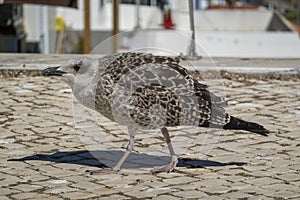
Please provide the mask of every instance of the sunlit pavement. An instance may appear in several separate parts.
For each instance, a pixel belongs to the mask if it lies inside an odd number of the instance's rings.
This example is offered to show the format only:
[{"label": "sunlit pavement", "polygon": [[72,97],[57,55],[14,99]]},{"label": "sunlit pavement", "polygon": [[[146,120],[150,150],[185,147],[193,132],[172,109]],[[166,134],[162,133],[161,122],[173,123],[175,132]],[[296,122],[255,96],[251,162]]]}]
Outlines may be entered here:
[{"label": "sunlit pavement", "polygon": [[[300,149],[299,145],[300,139],[300,90],[299,79],[261,78],[249,77],[245,78],[237,77],[224,77],[223,81],[227,99],[229,104],[227,108],[228,112],[243,119],[258,122],[273,131],[268,138],[243,131],[221,131],[220,136],[206,156],[201,156],[197,161],[189,160],[189,155],[197,154],[193,148],[185,149],[185,143],[180,143],[181,139],[192,133],[199,133],[199,145],[203,145],[204,135],[209,130],[184,127],[170,130],[174,133],[175,149],[176,153],[180,155],[180,163],[174,172],[151,175],[148,170],[156,164],[151,163],[161,156],[156,153],[165,152],[164,156],[168,156],[168,151],[159,134],[156,138],[149,137],[144,133],[136,136],[137,140],[134,156],[145,160],[145,164],[140,167],[129,165],[117,175],[89,175],[85,170],[92,170],[104,166],[101,161],[94,158],[89,152],[97,154],[109,150],[110,146],[104,144],[98,145],[89,141],[85,140],[75,128],[72,106],[74,100],[68,86],[56,78],[23,75],[18,77],[9,76],[1,78],[0,91],[0,160],[0,199],[133,199],[139,198],[172,199],[180,199],[184,198],[199,199],[300,199]],[[104,131],[119,148],[116,153],[120,155],[126,144],[126,133],[115,124],[100,116],[97,121],[100,122],[99,132]]]}]

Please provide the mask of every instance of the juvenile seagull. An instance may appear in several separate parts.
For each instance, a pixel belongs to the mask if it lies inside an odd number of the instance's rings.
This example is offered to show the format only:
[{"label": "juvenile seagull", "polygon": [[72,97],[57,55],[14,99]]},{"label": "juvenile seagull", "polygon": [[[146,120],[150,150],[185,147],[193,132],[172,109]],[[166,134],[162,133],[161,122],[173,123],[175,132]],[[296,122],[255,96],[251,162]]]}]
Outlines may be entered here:
[{"label": "juvenile seagull", "polygon": [[176,166],[178,159],[172,146],[168,131],[166,127],[184,125],[224,129],[241,130],[245,130],[265,136],[270,132],[259,124],[245,121],[229,115],[225,111],[223,107],[225,103],[223,99],[208,91],[208,86],[200,83],[189,74],[186,69],[179,64],[180,59],[164,56],[156,56],[151,54],[127,52],[109,55],[98,59],[94,59],[86,57],[71,60],[60,66],[48,68],[43,71],[43,76],[61,76],[72,88],[74,95],[79,102],[89,108],[95,110],[111,120],[123,125],[127,125],[130,138],[127,148],[123,156],[115,166],[111,169],[103,169],[91,171],[92,174],[98,174],[117,173],[128,156],[133,149],[134,145],[134,137],[137,131],[143,129],[153,129],[160,128],[168,146],[172,159],[168,165],[152,169],[150,173],[167,172],[172,171]]}]

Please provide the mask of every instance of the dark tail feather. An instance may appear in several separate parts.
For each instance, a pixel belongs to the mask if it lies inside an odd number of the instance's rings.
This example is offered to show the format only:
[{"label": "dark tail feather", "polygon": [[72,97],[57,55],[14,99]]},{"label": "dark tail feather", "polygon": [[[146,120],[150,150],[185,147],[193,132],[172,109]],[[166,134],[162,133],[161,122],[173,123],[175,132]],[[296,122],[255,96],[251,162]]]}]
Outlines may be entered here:
[{"label": "dark tail feather", "polygon": [[241,130],[244,130],[256,133],[264,136],[268,136],[269,130],[266,129],[262,126],[256,123],[250,122],[245,121],[232,116],[231,115],[230,122],[225,125],[224,125],[223,129]]}]

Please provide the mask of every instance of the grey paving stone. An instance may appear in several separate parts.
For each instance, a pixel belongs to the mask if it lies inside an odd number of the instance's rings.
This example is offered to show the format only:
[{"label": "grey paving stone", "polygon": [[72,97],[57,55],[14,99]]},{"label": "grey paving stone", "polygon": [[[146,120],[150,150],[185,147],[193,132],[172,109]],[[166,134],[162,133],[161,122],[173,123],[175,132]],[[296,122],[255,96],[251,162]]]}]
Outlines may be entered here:
[{"label": "grey paving stone", "polygon": [[8,196],[0,195],[0,199],[3,200],[10,200],[10,198],[6,197]]},{"label": "grey paving stone", "polygon": [[300,180],[300,176],[299,172],[297,173],[287,173],[280,175],[279,175],[275,177],[285,181],[289,183],[291,182],[298,181]]},{"label": "grey paving stone", "polygon": [[299,192],[293,193],[295,192],[286,191],[283,190],[276,192],[269,195],[267,195],[273,198],[291,199],[299,199],[300,197],[300,196]]},{"label": "grey paving stone", "polygon": [[155,198],[158,200],[164,200],[168,199],[169,200],[173,200],[180,199],[180,197],[177,197],[169,195],[159,195],[159,196]]},{"label": "grey paving stone", "polygon": [[[98,195],[97,196],[97,197],[101,197],[101,198],[106,196],[110,197],[108,196],[114,195],[119,193],[119,191],[113,189],[107,188],[103,187],[105,188],[87,188],[87,192],[94,194]],[[131,189],[130,191],[132,191]]]},{"label": "grey paving stone", "polygon": [[132,199],[130,198],[125,196],[119,195],[112,195],[105,197],[101,197],[101,200],[103,199],[106,200],[121,200]]},{"label": "grey paving stone", "polygon": [[1,187],[0,190],[0,194],[4,196],[5,195],[9,195],[10,194],[19,192],[19,191],[14,189]]},{"label": "grey paving stone", "polygon": [[211,195],[222,194],[227,193],[232,190],[230,187],[219,185],[209,185],[209,186],[202,188],[198,189],[206,193]]},{"label": "grey paving stone", "polygon": [[29,192],[41,189],[42,187],[42,186],[30,184],[18,184],[18,185],[11,187],[11,188],[25,192]]},{"label": "grey paving stone", "polygon": [[197,199],[201,198],[206,199],[204,198],[208,197],[208,195],[201,191],[193,190],[188,190],[188,189],[183,191],[170,193],[173,195],[178,197],[190,199],[192,198]]},{"label": "grey paving stone", "polygon": [[28,192],[26,193],[21,193],[14,195],[12,195],[13,199],[23,200],[24,199],[32,200],[39,199],[55,200],[59,198],[51,196],[44,194],[39,194],[32,192]]},{"label": "grey paving stone", "polygon": [[269,197],[267,195],[271,194],[270,193],[270,191],[264,189],[258,186],[247,184],[247,185],[239,190],[241,192],[242,192],[255,196]]},{"label": "grey paving stone", "polygon": [[249,183],[250,183],[250,184],[258,186],[262,186],[268,184],[282,183],[283,181],[276,179],[267,177],[264,177],[260,178],[254,178],[246,180],[244,181]]},{"label": "grey paving stone", "polygon": [[164,180],[163,181],[171,185],[186,184],[191,183],[189,182],[194,182],[195,180],[194,178],[188,177],[177,177],[173,178],[169,178]]},{"label": "grey paving stone", "polygon": [[220,195],[220,199],[224,198],[225,200],[226,198],[233,199],[247,199],[253,196],[253,195],[245,193],[238,191],[234,192],[230,192],[222,195]]},{"label": "grey paving stone", "polygon": [[21,182],[21,179],[17,177],[13,176],[9,176],[4,178],[0,177],[3,179],[0,181],[0,186],[3,187],[16,184],[16,183]]},{"label": "grey paving stone", "polygon": [[97,188],[101,188],[104,186],[102,185],[96,184],[91,182],[87,182],[81,181],[75,184],[70,185],[75,188],[83,189],[90,188],[90,189]]},{"label": "grey paving stone", "polygon": [[56,188],[52,188],[48,190],[44,191],[45,193],[54,194],[58,194],[67,193],[71,192],[78,191],[78,189],[69,187],[67,186],[60,186]]},{"label": "grey paving stone", "polygon": [[274,200],[274,198],[263,196],[265,195],[252,195],[252,196],[247,198],[247,200],[249,199],[250,200]]},{"label": "grey paving stone", "polygon": [[277,183],[279,184],[267,184],[263,186],[260,187],[269,191],[278,192],[283,191],[283,188],[285,188],[285,190],[290,191],[296,193],[300,192],[299,191],[299,187],[289,184]]},{"label": "grey paving stone", "polygon": [[87,199],[91,199],[97,197],[97,195],[92,193],[79,192],[75,191],[77,192],[72,192],[64,193],[59,196],[62,196],[64,198],[75,200]]}]

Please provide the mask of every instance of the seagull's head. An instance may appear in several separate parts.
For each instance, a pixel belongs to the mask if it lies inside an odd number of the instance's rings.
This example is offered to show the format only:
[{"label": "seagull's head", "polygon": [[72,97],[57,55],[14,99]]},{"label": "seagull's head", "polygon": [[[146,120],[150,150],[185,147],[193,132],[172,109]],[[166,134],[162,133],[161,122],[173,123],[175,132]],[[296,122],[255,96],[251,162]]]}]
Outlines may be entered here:
[{"label": "seagull's head", "polygon": [[71,86],[73,86],[76,77],[79,77],[79,75],[83,75],[87,72],[91,65],[91,59],[84,57],[80,58],[77,58],[68,60],[68,61],[63,64],[59,66],[46,68],[42,73],[43,76],[57,76],[62,77],[65,82],[66,82]]}]

